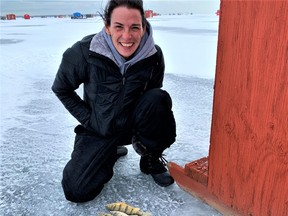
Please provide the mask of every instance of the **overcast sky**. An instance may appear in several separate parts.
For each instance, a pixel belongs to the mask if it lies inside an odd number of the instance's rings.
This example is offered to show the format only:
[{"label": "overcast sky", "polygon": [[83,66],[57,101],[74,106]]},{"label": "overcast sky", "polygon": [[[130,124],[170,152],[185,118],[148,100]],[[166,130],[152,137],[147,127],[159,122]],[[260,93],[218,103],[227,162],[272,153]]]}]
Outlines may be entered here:
[{"label": "overcast sky", "polygon": [[[27,13],[31,15],[62,15],[71,14],[74,12],[78,11],[84,14],[94,14],[102,11],[106,4],[107,0],[42,0],[0,0],[1,16],[4,16],[8,13],[13,13],[19,16],[23,15]],[[161,14],[178,13],[192,13],[196,14],[207,13],[215,13],[218,8],[219,10],[220,0],[144,0],[144,9],[150,9]]]}]

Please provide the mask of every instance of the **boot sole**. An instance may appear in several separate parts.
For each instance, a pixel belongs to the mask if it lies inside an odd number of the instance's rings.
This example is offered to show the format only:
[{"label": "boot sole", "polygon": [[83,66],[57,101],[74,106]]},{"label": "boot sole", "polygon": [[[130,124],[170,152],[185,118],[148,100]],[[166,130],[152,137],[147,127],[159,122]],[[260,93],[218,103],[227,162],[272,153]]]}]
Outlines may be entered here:
[{"label": "boot sole", "polygon": [[163,184],[161,183],[156,180],[152,173],[150,173],[145,170],[140,169],[142,173],[146,174],[147,175],[151,175],[155,183],[162,187],[166,187],[171,185],[174,183],[174,179],[171,183]]}]

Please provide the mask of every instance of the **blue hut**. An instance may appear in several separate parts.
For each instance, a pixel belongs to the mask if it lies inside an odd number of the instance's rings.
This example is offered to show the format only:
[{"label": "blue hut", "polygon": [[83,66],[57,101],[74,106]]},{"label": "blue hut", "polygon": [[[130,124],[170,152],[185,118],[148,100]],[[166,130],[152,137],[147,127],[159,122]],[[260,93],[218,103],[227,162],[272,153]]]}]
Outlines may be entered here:
[{"label": "blue hut", "polygon": [[76,12],[72,14],[71,19],[83,19],[83,16],[80,12]]}]

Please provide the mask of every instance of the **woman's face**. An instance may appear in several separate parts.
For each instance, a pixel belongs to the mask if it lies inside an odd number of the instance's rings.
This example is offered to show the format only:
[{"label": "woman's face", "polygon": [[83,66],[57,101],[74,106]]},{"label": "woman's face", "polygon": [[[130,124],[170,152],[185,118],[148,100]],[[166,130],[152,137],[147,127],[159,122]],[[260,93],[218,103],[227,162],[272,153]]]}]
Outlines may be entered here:
[{"label": "woman's face", "polygon": [[142,23],[142,18],[139,10],[135,9],[130,9],[126,7],[118,7],[113,10],[111,17],[111,26],[105,26],[106,33],[110,35],[113,43],[117,51],[125,58],[129,58],[137,49],[140,43],[141,39],[145,32]]}]

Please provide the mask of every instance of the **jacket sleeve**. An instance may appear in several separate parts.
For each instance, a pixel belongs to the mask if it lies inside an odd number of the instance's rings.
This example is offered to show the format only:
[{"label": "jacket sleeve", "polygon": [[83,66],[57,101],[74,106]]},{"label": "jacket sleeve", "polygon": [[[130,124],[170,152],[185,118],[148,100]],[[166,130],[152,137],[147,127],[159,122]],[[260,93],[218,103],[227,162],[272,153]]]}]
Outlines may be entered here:
[{"label": "jacket sleeve", "polygon": [[157,61],[154,72],[153,71],[152,77],[150,81],[149,86],[148,88],[152,89],[153,88],[161,88],[163,85],[164,73],[165,69],[165,65],[164,58],[161,48],[157,45],[155,45],[155,46],[157,50]]},{"label": "jacket sleeve", "polygon": [[87,66],[85,59],[81,53],[80,45],[76,43],[73,47],[68,49],[64,52],[62,60],[55,78],[54,82],[52,86],[52,90],[66,108],[81,124],[86,125],[88,124],[90,117],[91,110],[85,101],[79,97],[75,90],[79,88],[80,84],[85,83],[85,77]]}]

